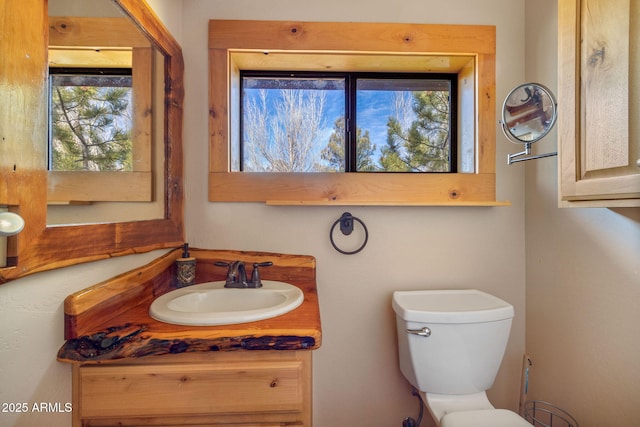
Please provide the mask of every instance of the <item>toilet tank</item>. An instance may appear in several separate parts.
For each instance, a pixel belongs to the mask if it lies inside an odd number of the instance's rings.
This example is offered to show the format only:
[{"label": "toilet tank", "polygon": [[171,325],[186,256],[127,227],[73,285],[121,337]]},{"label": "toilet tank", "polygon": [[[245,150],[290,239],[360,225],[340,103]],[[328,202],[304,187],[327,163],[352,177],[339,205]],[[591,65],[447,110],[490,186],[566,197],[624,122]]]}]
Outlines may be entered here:
[{"label": "toilet tank", "polygon": [[[441,394],[468,394],[486,391],[492,386],[501,363],[509,336],[514,311],[512,305],[490,294],[474,289],[459,290],[440,290],[398,291],[393,294],[392,306],[396,314],[400,370],[409,382],[420,391]],[[428,327],[428,336],[414,334],[406,331],[420,331]]]}]

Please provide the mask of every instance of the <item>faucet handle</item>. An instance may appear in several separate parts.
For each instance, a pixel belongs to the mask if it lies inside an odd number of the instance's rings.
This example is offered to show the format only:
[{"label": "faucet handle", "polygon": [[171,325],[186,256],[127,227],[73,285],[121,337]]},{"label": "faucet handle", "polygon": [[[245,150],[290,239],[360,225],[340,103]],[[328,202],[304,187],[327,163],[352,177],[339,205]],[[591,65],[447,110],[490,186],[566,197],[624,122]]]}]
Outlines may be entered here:
[{"label": "faucet handle", "polygon": [[262,284],[259,271],[259,267],[265,267],[272,266],[274,262],[268,261],[266,262],[258,263],[254,263],[253,265],[253,269],[250,282],[251,280],[252,287],[258,288],[263,286],[262,285]]},{"label": "faucet handle", "polygon": [[253,265],[254,269],[256,267],[263,267],[272,266],[274,262],[268,261],[267,262],[255,263]]}]

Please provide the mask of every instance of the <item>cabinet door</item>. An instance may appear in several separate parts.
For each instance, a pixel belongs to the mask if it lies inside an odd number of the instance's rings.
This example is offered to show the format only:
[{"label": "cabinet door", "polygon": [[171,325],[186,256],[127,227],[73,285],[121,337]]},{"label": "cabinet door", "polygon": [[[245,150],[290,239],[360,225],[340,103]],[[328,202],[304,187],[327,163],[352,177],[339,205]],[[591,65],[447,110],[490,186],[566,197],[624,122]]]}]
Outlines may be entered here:
[{"label": "cabinet door", "polygon": [[[571,202],[586,201],[574,204],[581,206],[640,206],[640,29],[640,2],[633,0],[559,0],[559,74],[558,97],[559,118],[560,190],[561,201]],[[574,203],[562,203],[563,207]]]}]

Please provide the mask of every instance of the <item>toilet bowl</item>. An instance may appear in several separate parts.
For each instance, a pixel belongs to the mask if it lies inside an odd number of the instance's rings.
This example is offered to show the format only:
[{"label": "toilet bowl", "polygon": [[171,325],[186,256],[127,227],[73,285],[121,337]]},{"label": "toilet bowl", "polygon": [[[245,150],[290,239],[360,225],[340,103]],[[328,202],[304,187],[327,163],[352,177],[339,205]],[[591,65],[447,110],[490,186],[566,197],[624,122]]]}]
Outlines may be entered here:
[{"label": "toilet bowl", "polygon": [[490,294],[474,289],[457,290],[396,291],[393,295],[392,304],[396,317],[400,371],[419,392],[436,425],[440,427],[530,427],[529,423],[512,411],[494,408],[485,392],[492,386],[501,363],[507,343],[514,311],[510,304]]},{"label": "toilet bowl", "polygon": [[491,409],[493,410],[462,411],[451,413],[446,416],[441,420],[440,427],[529,427],[532,425],[526,421],[514,412],[503,409]]}]

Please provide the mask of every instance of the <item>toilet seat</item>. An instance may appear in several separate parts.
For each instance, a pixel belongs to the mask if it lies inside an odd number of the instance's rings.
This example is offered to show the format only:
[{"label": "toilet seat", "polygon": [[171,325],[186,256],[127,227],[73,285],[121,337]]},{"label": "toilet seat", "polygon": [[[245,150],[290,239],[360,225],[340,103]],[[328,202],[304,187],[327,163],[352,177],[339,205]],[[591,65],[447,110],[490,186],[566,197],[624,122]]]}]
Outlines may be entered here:
[{"label": "toilet seat", "polygon": [[503,409],[484,409],[482,410],[459,411],[446,414],[440,421],[441,427],[531,427],[531,424],[514,412]]}]

